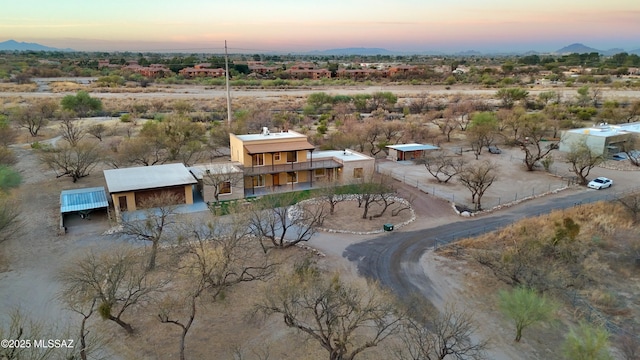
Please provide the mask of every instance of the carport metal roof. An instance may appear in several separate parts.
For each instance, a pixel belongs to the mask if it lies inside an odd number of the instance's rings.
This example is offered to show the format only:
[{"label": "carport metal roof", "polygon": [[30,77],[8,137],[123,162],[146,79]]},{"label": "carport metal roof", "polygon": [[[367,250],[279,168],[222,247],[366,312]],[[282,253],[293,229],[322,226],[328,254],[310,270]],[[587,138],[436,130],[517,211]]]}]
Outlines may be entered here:
[{"label": "carport metal roof", "polygon": [[408,151],[429,150],[434,150],[438,149],[438,147],[433,145],[419,144],[414,143],[410,144],[407,144],[389,145],[385,147],[405,152]]},{"label": "carport metal roof", "polygon": [[77,211],[90,210],[94,209],[105,208],[109,206],[106,194],[104,187],[96,187],[92,188],[87,188],[68,190],[63,190],[60,195],[61,213],[67,213]]},{"label": "carport metal roof", "polygon": [[108,189],[111,194],[115,193],[178,186],[197,184],[196,179],[182,163],[177,163],[173,164],[168,164],[103,170]]}]

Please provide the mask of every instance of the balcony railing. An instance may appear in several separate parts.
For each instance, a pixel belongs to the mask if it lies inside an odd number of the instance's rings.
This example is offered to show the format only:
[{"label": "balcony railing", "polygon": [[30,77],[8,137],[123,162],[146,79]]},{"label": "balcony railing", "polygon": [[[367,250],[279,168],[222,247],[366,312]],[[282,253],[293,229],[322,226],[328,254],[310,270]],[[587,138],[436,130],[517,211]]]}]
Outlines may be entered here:
[{"label": "balcony railing", "polygon": [[248,167],[244,167],[243,171],[245,176],[249,176],[267,174],[273,174],[277,173],[301,171],[328,168],[338,168],[343,166],[339,162],[332,160],[316,160],[312,161],[300,162],[293,163],[270,165]]}]

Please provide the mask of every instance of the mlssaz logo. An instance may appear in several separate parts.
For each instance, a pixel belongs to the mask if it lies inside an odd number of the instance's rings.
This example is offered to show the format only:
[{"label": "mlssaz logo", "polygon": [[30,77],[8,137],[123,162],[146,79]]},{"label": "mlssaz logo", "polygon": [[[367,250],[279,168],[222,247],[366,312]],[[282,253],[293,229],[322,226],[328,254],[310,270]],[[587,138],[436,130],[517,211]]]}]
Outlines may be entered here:
[{"label": "mlssaz logo", "polygon": [[74,348],[74,339],[49,339],[47,340],[41,339],[39,340],[34,340],[34,348],[67,348],[71,349]]}]

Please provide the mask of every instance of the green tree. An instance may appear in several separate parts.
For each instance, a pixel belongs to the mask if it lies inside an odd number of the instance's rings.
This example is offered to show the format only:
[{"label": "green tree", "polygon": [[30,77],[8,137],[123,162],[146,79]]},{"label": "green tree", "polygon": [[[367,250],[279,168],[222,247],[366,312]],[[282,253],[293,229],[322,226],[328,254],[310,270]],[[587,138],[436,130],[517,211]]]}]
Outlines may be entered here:
[{"label": "green tree", "polygon": [[572,328],[569,333],[563,345],[563,354],[565,359],[572,360],[606,360],[613,359],[609,351],[609,334],[607,330],[599,326],[592,326],[582,321],[577,328]]},{"label": "green tree", "polygon": [[528,97],[529,93],[525,90],[521,88],[504,88],[497,91],[496,95],[502,102],[503,106],[507,108],[512,108],[518,100],[519,101],[524,100]]},{"label": "green tree", "polygon": [[78,91],[76,95],[68,95],[64,97],[61,101],[61,105],[64,110],[72,111],[80,117],[86,117],[90,112],[102,110],[102,101],[99,99],[91,97],[88,92],[84,91]]},{"label": "green tree", "polygon": [[488,147],[494,143],[499,133],[499,122],[495,113],[491,112],[480,112],[473,115],[470,123],[467,129],[467,137],[474,151],[476,160],[481,153],[483,147]]},{"label": "green tree", "polygon": [[535,290],[523,287],[519,287],[509,291],[503,290],[499,292],[499,306],[502,312],[514,321],[516,328],[515,342],[519,342],[521,340],[523,329],[540,322],[551,320],[556,308],[555,303],[543,295],[538,295]]}]

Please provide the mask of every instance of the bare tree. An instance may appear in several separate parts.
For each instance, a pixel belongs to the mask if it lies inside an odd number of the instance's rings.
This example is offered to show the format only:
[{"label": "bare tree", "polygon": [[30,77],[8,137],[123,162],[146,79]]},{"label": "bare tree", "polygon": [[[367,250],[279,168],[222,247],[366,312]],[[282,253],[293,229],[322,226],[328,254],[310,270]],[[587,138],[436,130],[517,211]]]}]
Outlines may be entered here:
[{"label": "bare tree", "polygon": [[631,214],[634,222],[640,221],[640,193],[636,193],[628,196],[618,198],[618,202],[622,204]]},{"label": "bare tree", "polygon": [[122,226],[122,235],[131,236],[138,240],[146,241],[151,243],[151,249],[147,266],[146,271],[150,271],[155,268],[158,249],[161,242],[165,241],[168,234],[168,228],[174,224],[174,217],[176,210],[176,206],[179,202],[179,197],[172,193],[166,192],[153,196],[141,202],[141,207],[146,209],[143,219],[130,219],[123,216],[121,220]]},{"label": "bare tree", "polygon": [[19,203],[4,196],[0,196],[0,244],[8,239],[10,235],[14,235],[16,231],[20,228],[20,223],[19,219],[20,211]]},{"label": "bare tree", "polygon": [[[63,290],[59,297],[63,303],[65,303],[68,309],[82,317],[78,331],[79,346],[75,346],[78,352],[80,359],[87,360],[90,353],[92,359],[96,359],[98,354],[106,344],[105,337],[101,336],[96,331],[92,334],[89,328],[89,320],[96,312],[98,304],[98,298],[94,296],[91,292],[79,293],[77,292],[67,293]],[[84,296],[89,298],[82,299]]]},{"label": "bare tree", "polygon": [[[51,359],[56,351],[55,355],[61,355],[59,350],[52,347],[46,348],[36,348],[32,341],[39,339],[44,339],[47,332],[53,329],[48,329],[46,324],[40,321],[32,319],[24,312],[19,309],[14,309],[8,315],[10,320],[0,324],[0,338],[12,341],[23,342],[24,346],[6,346],[3,339],[3,345],[0,349],[0,359],[15,360],[25,359],[42,360]],[[32,342],[30,347],[26,346],[27,341]]]},{"label": "bare tree", "polygon": [[517,141],[520,136],[519,132],[522,126],[522,122],[523,116],[526,112],[524,108],[519,106],[512,109],[507,109],[503,108],[499,109],[496,113],[497,118],[499,122],[499,131],[503,131],[507,129],[510,129],[512,133],[512,140]]},{"label": "bare tree", "polygon": [[584,185],[588,183],[587,177],[592,169],[602,162],[604,160],[603,156],[596,153],[587,145],[585,140],[581,141],[577,141],[571,144],[569,152],[566,153],[566,160],[571,166],[570,170],[577,175],[579,184]]},{"label": "bare tree", "polygon": [[640,142],[636,136],[630,136],[626,141],[622,143],[622,151],[626,154],[627,158],[631,164],[637,167],[640,167],[640,149],[638,146]]},{"label": "bare tree", "polygon": [[325,182],[320,185],[320,189],[318,198],[323,202],[326,203],[329,208],[329,215],[334,215],[336,205],[344,201],[345,201],[346,195],[341,193],[339,184],[336,182]]},{"label": "bare tree", "polygon": [[70,118],[65,118],[61,120],[60,127],[60,135],[73,147],[77,146],[77,145],[84,137],[86,133],[84,128],[79,125],[77,121],[75,121]]},{"label": "bare tree", "polygon": [[151,139],[144,137],[138,137],[122,140],[115,150],[114,159],[117,166],[133,164],[140,166],[148,166],[165,163],[167,160],[167,156],[163,146],[157,138]]},{"label": "bare tree", "polygon": [[189,224],[183,232],[186,236],[185,241],[185,252],[180,261],[181,265],[177,271],[179,277],[175,280],[184,285],[179,296],[167,296],[161,304],[158,316],[160,322],[177,326],[181,329],[180,348],[180,359],[185,359],[186,337],[197,315],[198,303],[200,299],[216,302],[226,290],[240,283],[263,280],[271,277],[274,266],[255,241],[249,235],[247,231],[246,220],[236,213],[228,224],[217,223],[199,224]]},{"label": "bare tree", "polygon": [[219,201],[219,197],[222,192],[236,187],[243,186],[244,177],[242,172],[235,172],[226,166],[213,169],[207,169],[203,175],[203,184],[213,190],[213,195],[217,204]]},{"label": "bare tree", "polygon": [[521,148],[525,153],[524,163],[528,171],[533,171],[537,162],[545,157],[553,150],[558,149],[558,144],[555,142],[551,142],[546,146],[542,146],[542,141],[545,136],[549,136],[551,126],[547,119],[540,113],[535,113],[533,114],[524,115],[522,122],[522,129],[519,141]]},{"label": "bare tree", "polygon": [[413,302],[409,315],[403,323],[403,329],[399,335],[402,346],[397,348],[394,352],[399,359],[424,360],[443,360],[447,358],[480,360],[486,358],[484,353],[488,345],[488,340],[472,340],[472,336],[480,329],[473,319],[472,313],[467,309],[457,310],[454,305],[447,305],[442,313],[425,303],[425,300]]},{"label": "bare tree", "polygon": [[135,253],[128,251],[118,251],[114,253],[99,255],[91,253],[71,263],[58,277],[64,286],[61,296],[73,309],[83,309],[81,313],[88,317],[91,311],[86,308],[94,301],[97,301],[97,310],[103,319],[115,322],[131,335],[134,331],[133,326],[122,318],[126,311],[148,299],[150,294],[161,289],[164,283],[151,281],[144,267]]},{"label": "bare tree", "polygon": [[15,108],[9,115],[10,120],[16,122],[19,127],[27,129],[33,137],[37,136],[40,129],[48,124],[49,120],[53,117],[55,112],[58,108],[58,104],[53,100],[43,100],[31,105],[24,107]]},{"label": "bare tree", "polygon": [[410,101],[408,105],[409,109],[412,114],[419,114],[425,112],[429,110],[429,94],[425,92],[417,94],[417,96]]},{"label": "bare tree", "polygon": [[99,123],[93,125],[88,128],[87,133],[100,141],[102,141],[105,133],[107,129],[106,128],[104,124]]},{"label": "bare tree", "polygon": [[383,206],[383,210],[374,217],[381,217],[384,213],[393,202],[392,198],[395,196],[395,189],[388,184],[390,177],[384,176],[377,180],[373,178],[365,179],[361,182],[353,184],[354,196],[358,202],[358,206],[363,209],[362,219],[366,219],[369,218],[369,211],[372,205],[377,204]]},{"label": "bare tree", "polygon": [[493,183],[497,178],[497,166],[491,162],[485,161],[479,163],[467,165],[458,175],[459,180],[471,193],[472,197],[472,201],[475,205],[475,210],[478,211],[482,210],[481,200],[485,192]]},{"label": "bare tree", "polygon": [[439,151],[434,153],[431,153],[416,161],[417,164],[423,164],[429,173],[440,183],[447,183],[463,169],[466,163],[462,157],[453,157],[443,152]]},{"label": "bare tree", "polygon": [[359,286],[347,283],[337,275],[329,276],[322,274],[314,267],[307,265],[299,265],[293,273],[281,277],[274,286],[270,286],[264,295],[264,299],[256,308],[265,315],[278,314],[283,316],[285,325],[298,330],[319,343],[327,352],[329,360],[353,360],[365,350],[375,347],[389,337],[397,333],[401,322],[396,310],[397,308],[389,296],[373,285],[365,285]]},{"label": "bare tree", "polygon": [[456,115],[452,108],[448,108],[443,111],[442,118],[433,119],[431,122],[437,126],[442,134],[446,136],[446,141],[449,142],[451,141],[451,135],[455,130],[458,127],[459,123],[456,119]]},{"label": "bare tree", "polygon": [[258,238],[266,253],[268,249],[265,240],[269,241],[274,248],[286,248],[310,239],[324,220],[326,212],[324,204],[316,204],[308,203],[295,205],[296,193],[285,193],[271,196],[266,196],[255,202],[249,213],[249,231]]},{"label": "bare tree", "polygon": [[40,160],[55,172],[57,178],[64,176],[68,176],[72,178],[74,183],[80,179],[89,175],[90,173],[101,160],[100,148],[95,144],[83,142],[74,146],[64,145],[56,147],[45,148],[40,155]]}]

